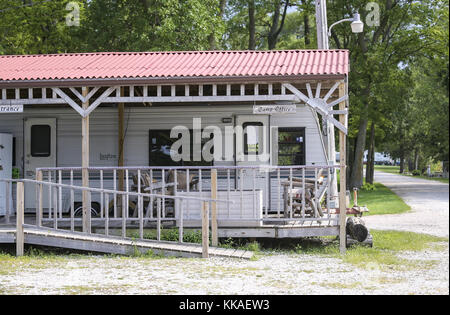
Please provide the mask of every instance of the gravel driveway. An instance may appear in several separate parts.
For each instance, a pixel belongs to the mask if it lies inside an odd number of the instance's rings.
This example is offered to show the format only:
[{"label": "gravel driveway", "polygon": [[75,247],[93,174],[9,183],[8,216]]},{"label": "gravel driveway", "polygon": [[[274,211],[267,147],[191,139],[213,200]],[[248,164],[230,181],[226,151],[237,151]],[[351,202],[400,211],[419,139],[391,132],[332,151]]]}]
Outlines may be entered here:
[{"label": "gravel driveway", "polygon": [[391,215],[377,215],[363,217],[369,228],[383,230],[401,230],[447,237],[449,236],[449,184],[406,176],[380,172],[375,172],[375,181],[383,184],[393,191],[405,201],[410,206],[412,210],[407,213]]},{"label": "gravel driveway", "polygon": [[442,255],[448,256],[448,247],[443,251],[431,251],[416,253],[404,253],[402,257],[413,260],[415,265],[423,263],[423,267],[406,270],[383,270],[375,264],[363,269],[357,268],[349,264],[343,263],[341,259],[302,254],[283,254],[279,253],[269,256],[265,256],[256,261],[218,258],[202,259],[157,259],[94,257],[65,258],[58,261],[42,262],[43,266],[37,265],[30,266],[25,263],[14,272],[0,276],[0,294],[188,294],[199,295],[214,294],[218,295],[225,294],[277,295],[284,294],[310,295],[317,294],[357,294],[448,294],[448,261],[442,260]]}]

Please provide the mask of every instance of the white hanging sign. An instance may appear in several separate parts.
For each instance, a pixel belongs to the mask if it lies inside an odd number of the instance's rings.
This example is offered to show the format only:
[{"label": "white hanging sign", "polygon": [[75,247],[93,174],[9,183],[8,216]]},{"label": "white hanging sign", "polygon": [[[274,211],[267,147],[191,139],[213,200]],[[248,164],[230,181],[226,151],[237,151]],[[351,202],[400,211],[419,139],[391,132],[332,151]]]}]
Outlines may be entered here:
[{"label": "white hanging sign", "polygon": [[254,105],[253,108],[253,114],[295,114],[296,112],[296,105]]},{"label": "white hanging sign", "polygon": [[0,114],[15,113],[23,113],[23,105],[0,105]]}]

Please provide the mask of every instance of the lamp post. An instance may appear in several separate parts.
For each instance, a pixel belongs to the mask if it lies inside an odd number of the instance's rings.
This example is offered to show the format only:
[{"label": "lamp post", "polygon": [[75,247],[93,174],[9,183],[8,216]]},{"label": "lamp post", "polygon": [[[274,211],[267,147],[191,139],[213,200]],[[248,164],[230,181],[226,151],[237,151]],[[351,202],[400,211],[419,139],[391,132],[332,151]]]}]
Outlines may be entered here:
[{"label": "lamp post", "polygon": [[[337,25],[344,22],[351,22],[352,33],[362,33],[365,24],[362,22],[358,13],[355,13],[352,18],[343,19],[332,24],[328,30],[327,17],[326,0],[316,0],[316,19],[317,33],[318,49],[329,49],[329,38],[331,35],[332,28]],[[325,132],[325,139],[327,148],[329,163],[335,165],[336,161],[335,138],[334,127],[324,119],[323,122],[323,128]],[[338,194],[336,170],[333,170],[333,181],[331,187],[331,200],[335,203],[335,207],[337,207],[337,198]]]},{"label": "lamp post", "polygon": [[352,32],[355,33],[359,33],[363,32],[364,27],[364,23],[361,21],[359,13],[354,13],[353,17],[351,18],[343,19],[337,22],[333,23],[330,27],[328,31],[328,37],[331,36],[331,31],[334,26],[339,24],[343,22],[352,22],[351,24]]}]

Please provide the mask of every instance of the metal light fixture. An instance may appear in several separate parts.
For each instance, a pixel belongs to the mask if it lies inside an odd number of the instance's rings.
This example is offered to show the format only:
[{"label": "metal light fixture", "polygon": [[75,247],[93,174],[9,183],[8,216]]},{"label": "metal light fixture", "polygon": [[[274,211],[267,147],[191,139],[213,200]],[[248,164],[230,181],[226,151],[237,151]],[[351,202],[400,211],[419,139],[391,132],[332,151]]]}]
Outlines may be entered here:
[{"label": "metal light fixture", "polygon": [[359,33],[363,32],[364,27],[364,23],[361,21],[359,13],[355,13],[353,16],[353,18],[344,19],[334,23],[330,26],[328,33],[328,36],[331,36],[331,31],[334,26],[343,22],[352,22],[351,24],[352,32],[355,33]]},{"label": "metal light fixture", "polygon": [[357,13],[355,13],[353,18],[353,22],[351,24],[352,32],[355,33],[359,33],[363,32],[364,27],[364,23],[360,20],[360,15]]}]

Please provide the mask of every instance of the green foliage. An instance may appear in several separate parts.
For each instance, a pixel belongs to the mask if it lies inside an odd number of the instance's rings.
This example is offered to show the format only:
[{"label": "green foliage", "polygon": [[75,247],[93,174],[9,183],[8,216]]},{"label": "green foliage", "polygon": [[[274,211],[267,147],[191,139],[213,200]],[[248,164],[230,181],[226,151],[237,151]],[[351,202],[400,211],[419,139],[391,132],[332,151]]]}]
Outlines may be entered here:
[{"label": "green foliage", "polygon": [[413,170],[412,173],[413,176],[420,176],[421,174],[422,173],[418,170]]},{"label": "green foliage", "polygon": [[90,51],[130,51],[201,50],[210,48],[208,38],[212,33],[218,38],[222,23],[219,14],[218,0],[197,0],[189,1],[167,0],[94,0],[89,3],[86,19],[80,30],[80,35],[86,39],[86,49]]},{"label": "green foliage", "polygon": [[12,171],[12,178],[15,179],[19,179],[20,177],[20,169],[18,168],[13,168]]},{"label": "green foliage", "polygon": [[60,0],[32,2],[33,6],[23,6],[25,1],[19,0],[0,0],[0,28],[2,35],[0,39],[0,54],[32,54],[61,53],[78,50],[79,46],[79,42],[75,39],[78,27],[68,27],[66,24],[66,16],[70,12],[66,10],[66,5],[70,2],[75,2],[79,4],[81,17],[84,17],[84,10],[87,0]]},{"label": "green foliage", "polygon": [[[22,0],[0,0],[0,27],[2,34],[0,41],[0,54],[33,54],[75,52],[110,51],[198,50],[209,49],[211,36],[217,39],[222,37],[224,25],[219,12],[219,0],[192,0],[186,1],[166,0],[58,0],[37,2],[30,6],[23,6]],[[80,6],[80,26],[67,26],[66,18],[70,11],[66,10],[66,5],[70,2],[77,2]]]},{"label": "green foliage", "polygon": [[[184,229],[183,234],[183,241],[189,243],[202,243],[202,237],[201,230]],[[171,228],[169,229],[161,229],[161,240],[165,241],[169,241],[178,242],[179,238],[179,228]],[[156,230],[146,230],[144,234],[144,239],[148,239],[155,240],[157,239]],[[128,231],[128,237],[135,239],[139,238],[139,231]]]},{"label": "green foliage", "polygon": [[361,187],[361,190],[366,191],[372,191],[376,190],[376,186],[374,184],[366,183]]}]

